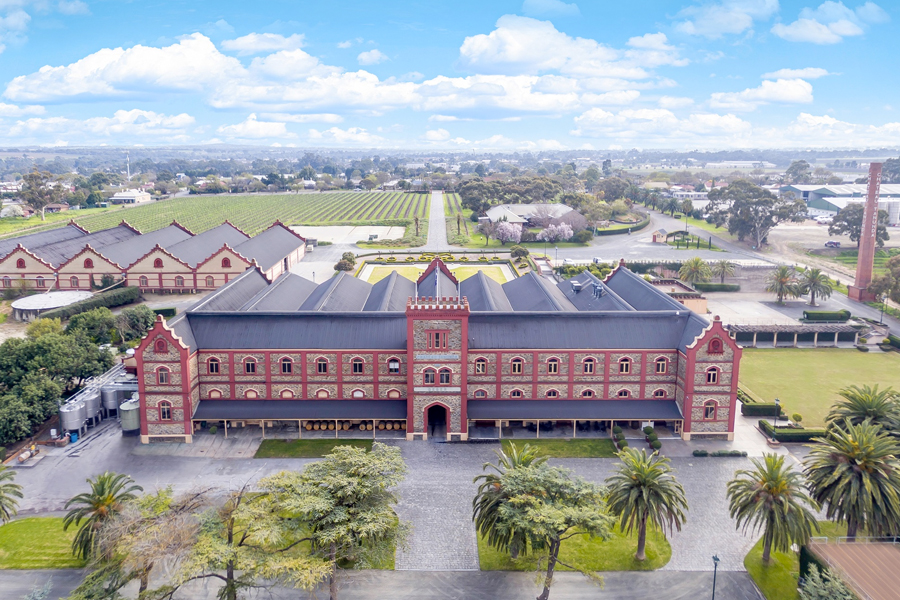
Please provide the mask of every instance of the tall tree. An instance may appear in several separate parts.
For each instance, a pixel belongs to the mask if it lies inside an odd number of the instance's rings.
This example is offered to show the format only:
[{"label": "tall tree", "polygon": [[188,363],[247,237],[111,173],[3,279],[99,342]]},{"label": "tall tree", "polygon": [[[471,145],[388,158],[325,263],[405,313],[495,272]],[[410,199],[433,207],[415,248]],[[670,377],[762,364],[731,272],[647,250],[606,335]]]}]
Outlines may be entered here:
[{"label": "tall tree", "polygon": [[18,500],[23,498],[22,486],[14,482],[16,475],[15,471],[4,466],[0,466],[0,522],[6,524],[17,514]]},{"label": "tall tree", "polygon": [[801,295],[809,294],[810,298],[809,303],[810,306],[816,306],[816,298],[818,297],[824,300],[829,298],[833,291],[833,285],[831,279],[818,268],[809,268],[802,273],[799,279],[798,286],[798,290]]},{"label": "tall tree", "polygon": [[853,385],[844,388],[838,392],[842,398],[833,404],[826,418],[826,424],[829,429],[836,427],[841,428],[848,422],[857,426],[867,420],[873,424],[881,425],[885,431],[900,435],[900,393],[890,387],[880,390],[878,386],[870,387],[866,385],[860,387]]},{"label": "tall tree", "polygon": [[630,534],[636,528],[639,533],[635,557],[639,562],[646,559],[645,547],[648,522],[661,530],[679,530],[686,519],[685,512],[688,508],[683,486],[675,479],[669,458],[660,457],[656,452],[648,456],[644,449],[626,448],[619,453],[620,461],[616,473],[604,481],[609,489],[608,502],[612,513],[620,518],[620,529]]},{"label": "tall tree", "polygon": [[721,284],[724,284],[726,276],[734,276],[736,269],[736,264],[726,259],[722,259],[714,262],[711,267],[711,272],[712,276],[719,277]]},{"label": "tall tree", "polygon": [[810,178],[810,172],[811,168],[809,164],[806,160],[796,160],[798,161],[793,161],[785,173],[785,180],[790,183],[795,184],[808,182]]},{"label": "tall tree", "polygon": [[778,198],[768,191],[744,179],[738,179],[724,188],[717,188],[708,193],[709,202],[708,209],[714,216],[727,217],[728,232],[737,236],[740,241],[750,236],[758,249],[763,244],[772,228],[782,222],[802,220],[801,214],[805,213],[806,207],[802,200],[785,197]]},{"label": "tall tree", "polygon": [[785,465],[785,457],[774,454],[764,454],[762,460],[752,458],[753,469],[736,471],[734,478],[727,485],[730,513],[738,528],[755,532],[763,530],[763,545],[762,560],[764,564],[771,563],[771,550],[788,552],[792,544],[802,545],[808,542],[814,529],[818,530],[815,516],[808,506],[815,504],[805,491],[802,474]]},{"label": "tall tree", "polygon": [[900,528],[900,444],[879,425],[865,421],[857,425],[847,422],[841,427],[833,427],[826,438],[816,438],[808,457],[803,462],[812,498],[823,507],[828,519],[847,524],[847,536],[853,542],[861,529],[875,536],[895,534]]},{"label": "tall tree", "polygon": [[[855,202],[840,210],[834,217],[828,228],[829,235],[848,235],[851,241],[856,242],[858,248],[860,244],[865,203]],[[883,247],[885,242],[890,239],[887,229],[889,221],[889,216],[887,212],[879,209],[877,218],[876,237],[876,243],[878,247]]]},{"label": "tall tree", "polygon": [[103,523],[121,510],[124,504],[137,498],[136,492],[144,491],[142,487],[135,484],[129,476],[108,471],[87,481],[91,488],[89,492],[78,494],[66,502],[65,507],[69,512],[65,515],[63,523],[64,531],[72,526],[79,527],[73,540],[72,548],[75,555],[85,559],[91,557],[97,546],[98,539],[96,535]]},{"label": "tall tree", "polygon": [[708,281],[712,274],[709,264],[700,257],[693,257],[685,261],[679,270],[678,274],[680,279],[685,282],[691,284]]},{"label": "tall tree", "polygon": [[893,256],[886,262],[883,274],[875,278],[872,283],[868,286],[867,290],[878,297],[887,298],[895,302],[900,303],[900,256]]},{"label": "tall tree", "polygon": [[66,191],[56,177],[48,171],[41,172],[36,168],[31,172],[23,176],[23,185],[20,195],[25,204],[40,214],[41,220],[45,221],[45,210],[48,205],[60,202]]},{"label": "tall tree", "polygon": [[791,266],[780,265],[770,272],[766,280],[766,291],[776,295],[778,304],[783,304],[784,298],[788,297],[793,298],[799,296],[800,291],[796,276],[796,272]]}]

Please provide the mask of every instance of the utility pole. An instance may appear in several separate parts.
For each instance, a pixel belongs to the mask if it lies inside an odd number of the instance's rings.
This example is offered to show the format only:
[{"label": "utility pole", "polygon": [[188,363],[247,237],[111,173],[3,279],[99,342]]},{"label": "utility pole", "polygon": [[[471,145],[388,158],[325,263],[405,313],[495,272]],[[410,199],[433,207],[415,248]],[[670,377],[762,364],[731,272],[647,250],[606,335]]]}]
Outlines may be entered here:
[{"label": "utility pole", "polygon": [[126,156],[126,160],[127,178],[129,182],[131,178],[130,167],[130,154],[128,150],[125,151]]}]

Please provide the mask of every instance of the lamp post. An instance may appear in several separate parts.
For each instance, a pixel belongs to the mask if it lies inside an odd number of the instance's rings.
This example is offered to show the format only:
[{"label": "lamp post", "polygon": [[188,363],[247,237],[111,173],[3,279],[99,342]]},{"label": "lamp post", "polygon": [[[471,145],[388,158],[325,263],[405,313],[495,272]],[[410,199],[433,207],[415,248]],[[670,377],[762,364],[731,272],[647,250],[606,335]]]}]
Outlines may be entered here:
[{"label": "lamp post", "polygon": [[879,322],[880,325],[883,325],[883,316],[885,311],[885,307],[887,295],[885,294],[881,296],[882,301],[881,314]]},{"label": "lamp post", "polygon": [[712,600],[715,600],[716,581],[717,573],[717,567],[720,560],[717,555],[713,555],[712,559],[714,563],[714,577],[713,581]]},{"label": "lamp post", "polygon": [[773,431],[772,440],[775,441],[775,431],[777,427],[777,420],[780,413],[780,400],[777,398],[775,398],[775,413],[773,417]]},{"label": "lamp post", "polygon": [[558,268],[558,246],[555,246],[555,264]]}]

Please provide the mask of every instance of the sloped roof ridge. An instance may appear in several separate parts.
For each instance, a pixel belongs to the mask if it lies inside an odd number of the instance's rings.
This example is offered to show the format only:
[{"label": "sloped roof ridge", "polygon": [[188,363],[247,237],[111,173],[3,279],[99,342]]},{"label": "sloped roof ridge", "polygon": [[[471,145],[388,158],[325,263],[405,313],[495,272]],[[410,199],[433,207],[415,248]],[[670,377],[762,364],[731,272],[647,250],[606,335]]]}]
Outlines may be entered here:
[{"label": "sloped roof ridge", "polygon": [[243,312],[251,310],[254,306],[260,302],[271,293],[272,293],[286,281],[292,273],[287,271],[275,279],[271,284],[266,286],[237,310],[239,312]]},{"label": "sloped roof ridge", "polygon": [[585,275],[594,282],[602,286],[603,291],[613,298],[627,311],[636,311],[637,309],[625,300],[602,280],[598,277],[589,271],[585,270],[581,275]]},{"label": "sloped roof ridge", "polygon": [[385,311],[389,305],[392,295],[394,289],[399,275],[397,271],[393,270],[388,276],[388,282],[386,286],[385,292],[382,297],[377,311]]},{"label": "sloped roof ridge", "polygon": [[[223,294],[228,289],[238,282],[250,277],[254,273],[265,279],[264,275],[260,272],[258,268],[248,268],[226,284],[220,287],[187,309],[185,313],[192,313],[196,311],[202,312],[202,307]],[[210,311],[218,313],[220,311]],[[232,311],[224,311],[227,312],[234,312]]]},{"label": "sloped roof ridge", "polygon": [[[487,303],[492,311],[497,311],[498,309],[492,294],[490,292],[484,271],[480,269],[476,271],[475,277],[477,277],[479,283],[487,293],[484,294]],[[460,282],[459,286],[460,292],[459,294],[462,298],[462,282]]]},{"label": "sloped roof ridge", "polygon": [[535,280],[540,290],[553,306],[555,306],[558,311],[562,312],[566,309],[555,299],[545,287],[543,283],[542,278],[533,271],[529,271],[526,276],[530,276],[531,278]]}]

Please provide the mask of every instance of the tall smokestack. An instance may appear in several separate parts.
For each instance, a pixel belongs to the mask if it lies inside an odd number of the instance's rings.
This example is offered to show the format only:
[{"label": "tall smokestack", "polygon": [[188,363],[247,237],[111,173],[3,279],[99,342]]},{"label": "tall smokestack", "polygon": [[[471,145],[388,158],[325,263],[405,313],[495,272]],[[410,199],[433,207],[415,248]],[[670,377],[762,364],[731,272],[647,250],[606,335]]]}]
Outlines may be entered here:
[{"label": "tall smokestack", "polygon": [[850,299],[862,302],[871,302],[876,300],[875,295],[867,290],[873,279],[874,258],[878,221],[878,201],[883,163],[872,162],[869,169],[867,194],[861,231],[855,282],[848,289]]}]

